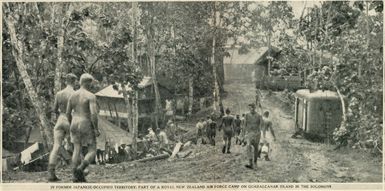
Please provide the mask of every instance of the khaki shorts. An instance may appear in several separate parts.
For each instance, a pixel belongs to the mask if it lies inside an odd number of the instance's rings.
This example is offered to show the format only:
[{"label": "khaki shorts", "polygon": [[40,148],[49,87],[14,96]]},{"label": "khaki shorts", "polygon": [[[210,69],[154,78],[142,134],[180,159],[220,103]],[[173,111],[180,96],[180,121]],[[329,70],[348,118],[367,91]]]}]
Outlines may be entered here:
[{"label": "khaki shorts", "polygon": [[92,128],[92,124],[90,120],[86,119],[83,117],[74,117],[72,120],[71,126],[70,128],[71,142],[75,144],[80,144],[83,146],[87,146],[96,145],[96,137],[94,132]]},{"label": "khaki shorts", "polygon": [[69,123],[67,118],[64,114],[60,114],[57,120],[56,124],[54,128],[54,142],[60,144],[63,140],[64,137],[68,137],[69,135],[70,124]]}]

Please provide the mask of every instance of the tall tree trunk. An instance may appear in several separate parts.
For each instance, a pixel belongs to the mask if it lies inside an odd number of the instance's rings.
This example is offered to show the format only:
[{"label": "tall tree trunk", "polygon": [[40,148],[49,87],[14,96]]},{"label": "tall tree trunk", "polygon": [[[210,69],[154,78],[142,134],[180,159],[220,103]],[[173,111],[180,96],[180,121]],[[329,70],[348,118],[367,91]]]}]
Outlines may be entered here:
[{"label": "tall tree trunk", "polygon": [[[132,110],[130,101],[129,97],[128,92],[124,84],[121,84],[122,91],[126,106],[127,114],[127,119],[128,127],[130,132],[133,132],[132,119]],[[120,124],[120,119],[119,122]]]},{"label": "tall tree trunk", "polygon": [[194,94],[193,89],[193,77],[190,76],[188,81],[189,85],[189,97],[188,101],[189,99],[188,115],[191,115],[193,111],[193,103],[194,101],[193,92]]},{"label": "tall tree trunk", "polygon": [[345,102],[345,101],[342,94],[341,94],[339,89],[337,85],[335,83],[334,86],[335,87],[338,94],[341,102],[342,112],[342,119],[341,126],[345,124],[346,124],[347,119],[346,115]]},{"label": "tall tree trunk", "polygon": [[[268,76],[271,76],[271,39],[272,33],[271,29],[272,25],[271,22],[271,18],[269,15],[269,22],[268,37]],[[270,16],[271,15],[272,7],[272,2],[270,2],[269,9],[269,14]]]},{"label": "tall tree trunk", "polygon": [[[41,102],[32,83],[30,76],[29,76],[25,65],[22,57],[23,55],[23,45],[17,38],[15,26],[15,21],[11,15],[4,17],[9,30],[10,38],[12,46],[12,53],[16,61],[16,64],[29,96],[39,118],[41,125],[39,125],[41,135],[43,139],[44,148],[48,151],[49,147],[52,143],[51,138],[51,134],[49,126],[49,123],[47,119]],[[13,13],[8,13],[11,14]]]},{"label": "tall tree trunk", "polygon": [[[370,19],[369,15],[368,11],[369,13],[369,2],[367,1],[365,1],[366,5],[366,23],[367,40],[366,44],[367,42],[367,58],[370,58],[370,48],[369,50],[370,44],[370,26],[369,19]],[[358,75],[359,79],[361,79],[362,73],[362,63],[364,62],[358,62]]]},{"label": "tall tree trunk", "polygon": [[63,58],[62,53],[63,55],[64,45],[64,41],[66,30],[66,25],[65,27],[66,22],[70,16],[71,12],[72,12],[71,5],[70,3],[62,3],[62,9],[60,9],[61,11],[66,13],[64,17],[63,17],[61,21],[59,34],[57,44],[57,61],[55,70],[54,87],[54,93],[56,94],[61,88],[61,79],[63,71],[63,68],[64,64],[62,63]]},{"label": "tall tree trunk", "polygon": [[[135,91],[135,96],[132,100],[132,114],[133,112],[132,121],[132,130],[131,132],[133,137],[132,138],[132,147],[134,154],[134,155],[135,160],[137,156],[137,146],[138,126],[138,119],[139,115],[138,110],[138,93],[139,92]],[[136,43],[137,29],[136,22],[138,2],[133,2],[132,5],[132,17],[133,31],[132,40],[133,38],[132,45],[132,57],[135,63],[138,64],[137,59]]]},{"label": "tall tree trunk", "polygon": [[213,80],[214,84],[213,99],[213,110],[217,110],[219,106],[219,101],[220,97],[219,92],[219,86],[217,76],[217,69],[215,56],[216,54],[216,22],[217,18],[216,3],[218,2],[213,2],[214,6],[213,13],[213,25],[214,29],[213,36],[212,45],[212,49],[211,62],[213,70]]},{"label": "tall tree trunk", "polygon": [[[157,129],[159,125],[158,119],[159,121],[160,109],[161,109],[160,104],[160,95],[157,81],[156,72],[156,65],[155,44],[154,40],[155,36],[155,30],[153,24],[153,18],[151,18],[151,22],[149,26],[149,29],[147,33],[148,37],[148,48],[150,60],[151,73],[155,96],[155,124]],[[154,8],[154,6],[152,3],[151,6],[151,10],[155,9]]]}]

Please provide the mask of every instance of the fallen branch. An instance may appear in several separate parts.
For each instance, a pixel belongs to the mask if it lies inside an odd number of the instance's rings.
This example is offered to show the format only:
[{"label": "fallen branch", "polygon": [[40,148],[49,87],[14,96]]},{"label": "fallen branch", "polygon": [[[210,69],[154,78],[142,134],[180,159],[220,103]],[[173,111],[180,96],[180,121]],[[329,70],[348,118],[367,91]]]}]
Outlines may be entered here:
[{"label": "fallen branch", "polygon": [[170,157],[170,155],[166,153],[165,154],[161,154],[156,156],[150,157],[145,158],[137,160],[137,162],[145,162],[158,160],[165,159],[169,157]]}]

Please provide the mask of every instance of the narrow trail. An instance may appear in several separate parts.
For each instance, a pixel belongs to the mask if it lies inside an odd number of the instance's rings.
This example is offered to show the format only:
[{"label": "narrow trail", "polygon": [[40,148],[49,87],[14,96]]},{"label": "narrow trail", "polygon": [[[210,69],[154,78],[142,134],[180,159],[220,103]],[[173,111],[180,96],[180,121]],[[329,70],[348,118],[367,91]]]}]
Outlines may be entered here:
[{"label": "narrow trail", "polygon": [[[333,150],[333,146],[309,141],[304,139],[294,139],[290,138],[293,132],[293,116],[289,113],[284,113],[283,104],[279,101],[280,93],[276,92],[271,96],[266,96],[266,92],[262,92],[264,98],[262,102],[264,110],[270,111],[277,140],[274,144],[271,157],[272,161],[264,161],[258,160],[258,166],[256,170],[250,170],[243,167],[246,163],[245,148],[232,142],[231,154],[221,154],[222,140],[222,132],[217,132],[216,141],[216,146],[204,145],[194,145],[194,152],[190,158],[180,159],[171,162],[166,160],[139,163],[127,162],[118,164],[101,166],[91,164],[88,182],[105,183],[117,182],[122,183],[144,183],[159,182],[166,183],[177,182],[190,183],[203,182],[207,183],[222,182],[263,182],[267,183],[282,182],[299,182],[303,183],[310,182],[382,182],[382,160],[362,151],[345,148],[337,151]],[[223,102],[225,108],[230,108],[235,115],[247,112],[247,105],[254,100],[255,92],[253,84],[230,83],[225,85],[225,89],[228,93]],[[8,172],[3,174],[3,182],[46,182],[46,172]],[[70,168],[58,170],[57,175],[66,183],[71,182]]]}]

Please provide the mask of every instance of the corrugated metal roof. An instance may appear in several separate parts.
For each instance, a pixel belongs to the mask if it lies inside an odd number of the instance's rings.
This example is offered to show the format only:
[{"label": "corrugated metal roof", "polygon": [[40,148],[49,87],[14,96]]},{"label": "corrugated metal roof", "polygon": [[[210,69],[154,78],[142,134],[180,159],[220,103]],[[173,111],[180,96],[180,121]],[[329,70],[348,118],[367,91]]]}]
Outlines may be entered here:
[{"label": "corrugated metal roof", "polygon": [[249,52],[245,54],[239,54],[238,48],[230,49],[229,51],[230,57],[225,57],[223,62],[225,63],[223,64],[255,64],[258,59],[268,50],[268,47],[261,47],[263,48],[255,49],[249,49]]},{"label": "corrugated metal roof", "polygon": [[[113,85],[110,85],[100,91],[95,94],[97,96],[104,97],[119,98],[123,98],[123,94],[119,92],[121,91],[121,85],[119,84],[117,84],[119,89],[118,91],[113,88]],[[147,76],[142,79],[142,80],[138,85],[139,88],[143,88],[148,86],[152,84],[152,78]],[[126,85],[126,90],[130,91],[133,89],[128,85]]]}]

